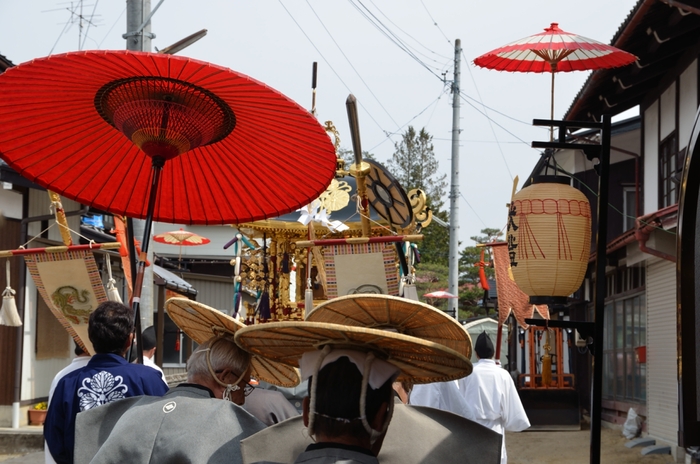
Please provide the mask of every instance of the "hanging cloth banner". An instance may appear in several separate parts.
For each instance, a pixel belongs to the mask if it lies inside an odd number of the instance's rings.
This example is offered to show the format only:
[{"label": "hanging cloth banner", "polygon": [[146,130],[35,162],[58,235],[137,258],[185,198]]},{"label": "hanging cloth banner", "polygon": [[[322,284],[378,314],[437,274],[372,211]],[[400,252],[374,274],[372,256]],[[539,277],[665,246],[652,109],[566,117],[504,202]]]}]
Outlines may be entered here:
[{"label": "hanging cloth banner", "polygon": [[396,252],[392,243],[378,243],[350,244],[328,246],[323,250],[327,280],[326,297],[330,299],[345,295],[369,293],[376,294],[384,294],[398,296],[399,290],[399,275],[396,263]]},{"label": "hanging cloth banner", "polygon": [[79,346],[89,353],[95,354],[88,336],[87,330],[90,313],[101,303],[107,301],[107,295],[104,289],[99,270],[95,262],[92,249],[104,248],[119,248],[118,242],[109,244],[93,245],[91,250],[90,245],[81,245],[69,247],[52,247],[63,251],[54,251],[50,248],[17,250],[11,253],[24,255],[27,268],[40,294],[51,311]]},{"label": "hanging cloth banner", "polygon": [[529,297],[519,288],[514,280],[510,271],[510,263],[508,247],[506,242],[488,243],[492,248],[497,289],[499,313],[498,317],[499,325],[504,323],[512,311],[520,326],[524,328],[529,327],[524,319],[533,317],[535,309],[545,319],[549,319],[549,311],[547,305],[533,305],[529,303]]}]

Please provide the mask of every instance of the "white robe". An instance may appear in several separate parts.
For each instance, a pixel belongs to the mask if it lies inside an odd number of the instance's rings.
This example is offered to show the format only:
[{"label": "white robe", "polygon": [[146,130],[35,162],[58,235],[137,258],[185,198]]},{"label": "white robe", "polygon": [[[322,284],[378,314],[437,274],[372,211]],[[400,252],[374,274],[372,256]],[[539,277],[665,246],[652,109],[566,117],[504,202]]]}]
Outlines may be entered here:
[{"label": "white robe", "polygon": [[472,374],[468,376],[458,380],[460,392],[464,395],[466,406],[466,417],[504,435],[501,458],[501,464],[507,463],[504,431],[522,431],[531,426],[523,407],[512,379],[508,372],[499,366],[491,359],[481,359],[474,365]]},{"label": "white robe", "polygon": [[416,406],[424,406],[451,412],[466,418],[466,402],[463,394],[460,392],[457,381],[453,381],[414,385],[410,393],[409,404]]}]

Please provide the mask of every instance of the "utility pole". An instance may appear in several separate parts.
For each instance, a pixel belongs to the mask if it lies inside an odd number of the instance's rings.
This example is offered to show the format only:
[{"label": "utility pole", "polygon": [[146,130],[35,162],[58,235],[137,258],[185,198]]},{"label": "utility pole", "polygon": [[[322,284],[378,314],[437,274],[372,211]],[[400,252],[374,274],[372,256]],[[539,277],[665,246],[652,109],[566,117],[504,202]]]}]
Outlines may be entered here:
[{"label": "utility pole", "polygon": [[[460,68],[461,40],[456,38],[455,43],[454,74],[454,79],[452,85],[453,103],[453,107],[451,167],[450,208],[450,216],[449,220],[450,228],[449,253],[449,293],[459,296],[458,279],[459,274],[458,265],[459,252],[458,231],[459,227],[458,216],[459,178],[459,137],[460,131],[459,127],[460,111]],[[458,318],[458,298],[451,298],[449,301],[449,310],[456,319]]]},{"label": "utility pole", "polygon": [[[122,36],[126,41],[126,49],[132,51],[151,52],[151,39],[155,38],[155,34],[151,34],[151,18],[163,0],[158,3],[155,10],[151,11],[151,0],[127,0],[126,15],[126,33]],[[143,287],[141,292],[140,311],[140,319],[136,325],[139,329],[137,335],[138,345],[141,346],[140,336],[143,329],[153,324],[153,312],[155,307],[153,299],[153,266],[147,266],[144,272]],[[140,238],[146,234],[151,235],[151,231],[145,232],[146,220],[133,219],[133,237]],[[148,252],[147,258],[152,264],[154,261],[153,252],[151,247]],[[134,248],[129,248],[131,253]]]},{"label": "utility pole", "polygon": [[126,49],[132,51],[140,51],[151,52],[151,39],[155,38],[155,34],[151,34],[151,28],[150,19],[163,1],[161,0],[154,10],[151,12],[151,0],[127,0],[126,14],[127,26],[127,31],[122,37],[127,40]]}]

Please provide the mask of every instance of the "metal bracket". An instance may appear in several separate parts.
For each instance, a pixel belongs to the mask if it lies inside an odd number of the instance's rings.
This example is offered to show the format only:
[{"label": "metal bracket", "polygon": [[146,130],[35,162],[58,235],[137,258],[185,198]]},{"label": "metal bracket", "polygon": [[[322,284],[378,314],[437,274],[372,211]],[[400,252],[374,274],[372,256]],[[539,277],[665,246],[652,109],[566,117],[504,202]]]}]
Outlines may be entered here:
[{"label": "metal bracket", "polygon": [[136,32],[131,32],[123,34],[122,33],[122,38],[127,39],[131,37],[136,37],[145,36],[151,39],[155,39],[157,34],[149,32],[145,33],[140,31],[134,31]]}]

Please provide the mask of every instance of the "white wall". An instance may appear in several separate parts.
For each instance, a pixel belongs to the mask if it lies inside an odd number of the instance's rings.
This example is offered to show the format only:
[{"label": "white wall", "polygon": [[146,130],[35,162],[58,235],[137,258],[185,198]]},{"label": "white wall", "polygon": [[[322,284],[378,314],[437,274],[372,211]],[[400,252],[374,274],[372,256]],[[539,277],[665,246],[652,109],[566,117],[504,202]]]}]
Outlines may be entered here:
[{"label": "white wall", "polygon": [[[26,282],[27,280],[25,299],[25,314],[23,328],[23,348],[22,371],[21,400],[29,400],[48,396],[49,388],[55,374],[71,362],[71,358],[57,358],[42,360],[36,360],[36,308],[38,293],[31,277],[27,271]],[[70,337],[66,337],[69,352],[73,353],[73,345]]]},{"label": "white wall", "polygon": [[[33,217],[53,214],[51,207],[51,203],[47,192],[34,189],[30,189],[28,211],[28,217]],[[62,243],[59,227],[54,220],[49,220],[48,223],[49,227],[48,239]],[[72,236],[74,241],[78,242],[78,235],[80,224],[80,216],[72,216],[67,218],[68,226],[71,230],[75,232]],[[66,213],[72,212],[80,210],[82,206],[78,202],[61,197],[61,203]],[[42,233],[41,222],[35,221],[29,223],[28,232],[30,236],[37,236]]]},{"label": "white wall", "polygon": [[660,128],[659,141],[663,140],[675,130],[676,126],[676,83],[674,82],[662,93],[660,100]]},{"label": "white wall", "polygon": [[677,445],[678,415],[676,332],[676,279],[675,264],[669,261],[653,258],[648,261],[646,282],[647,304],[647,407],[648,418],[647,429],[650,436],[674,446]]},{"label": "white wall", "polygon": [[11,190],[7,190],[3,188],[0,188],[0,213],[3,217],[21,220],[22,218],[22,195],[18,192]]},{"label": "white wall", "polygon": [[643,181],[644,189],[644,214],[648,214],[658,210],[658,153],[659,133],[658,126],[659,120],[658,116],[659,104],[657,101],[644,111],[643,119],[644,137],[644,177]]},{"label": "white wall", "polygon": [[695,60],[683,73],[680,77],[680,91],[679,114],[679,150],[687,147],[690,137],[696,113],[698,107],[697,103],[698,99],[697,90],[698,85],[697,68],[697,60]]}]

